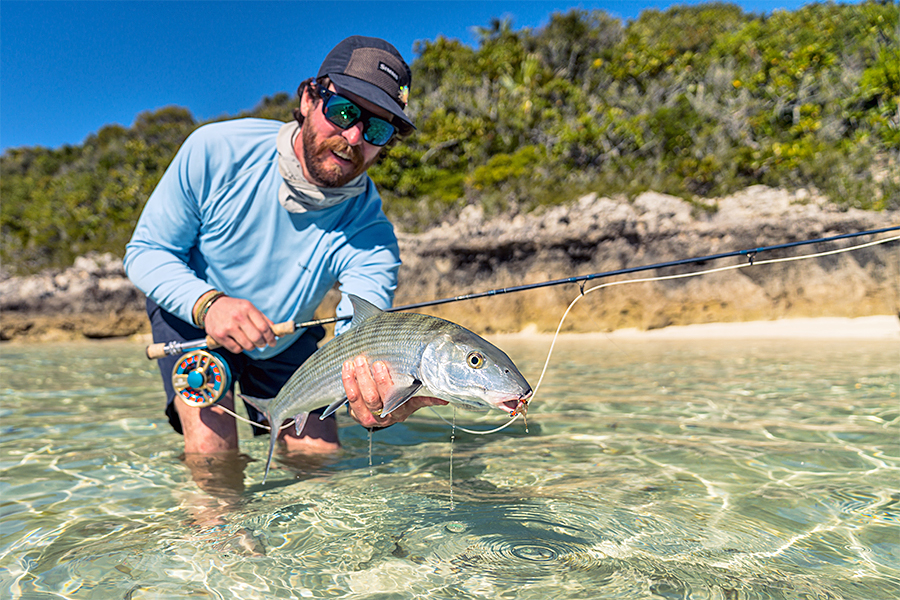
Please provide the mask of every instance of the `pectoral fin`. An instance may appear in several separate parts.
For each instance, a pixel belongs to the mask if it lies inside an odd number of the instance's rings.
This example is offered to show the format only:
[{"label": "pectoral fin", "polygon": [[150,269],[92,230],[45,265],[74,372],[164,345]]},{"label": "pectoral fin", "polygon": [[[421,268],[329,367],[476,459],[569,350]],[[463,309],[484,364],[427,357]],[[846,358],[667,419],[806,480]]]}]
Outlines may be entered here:
[{"label": "pectoral fin", "polygon": [[347,397],[345,396],[330,404],[321,415],[320,420],[323,420],[332,414],[347,402]]},{"label": "pectoral fin", "polygon": [[[423,387],[423,383],[415,378],[407,377],[394,384],[383,401],[383,408],[380,416],[386,416],[402,405],[412,397]],[[327,407],[320,418],[324,420],[347,402],[346,395]]]},{"label": "pectoral fin", "polygon": [[383,402],[383,408],[381,414],[382,417],[388,415],[406,402],[416,394],[423,386],[422,382],[416,379],[410,379],[405,382],[394,385]]}]

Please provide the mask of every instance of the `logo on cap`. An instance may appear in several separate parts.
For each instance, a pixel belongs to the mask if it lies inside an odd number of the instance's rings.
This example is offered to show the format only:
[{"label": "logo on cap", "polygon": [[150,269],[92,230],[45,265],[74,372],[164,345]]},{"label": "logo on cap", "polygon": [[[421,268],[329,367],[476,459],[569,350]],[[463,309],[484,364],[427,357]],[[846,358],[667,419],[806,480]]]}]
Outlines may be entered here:
[{"label": "logo on cap", "polygon": [[386,73],[390,76],[396,81],[399,82],[400,78],[399,74],[393,69],[389,66],[383,62],[378,62],[378,69]]}]

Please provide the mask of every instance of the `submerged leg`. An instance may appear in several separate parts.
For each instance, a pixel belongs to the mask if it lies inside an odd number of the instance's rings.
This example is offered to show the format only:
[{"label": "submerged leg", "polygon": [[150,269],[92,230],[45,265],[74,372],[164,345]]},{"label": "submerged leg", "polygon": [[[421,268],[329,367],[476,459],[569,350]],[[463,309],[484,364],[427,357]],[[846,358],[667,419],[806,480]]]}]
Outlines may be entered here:
[{"label": "submerged leg", "polygon": [[294,427],[289,427],[281,431],[280,437],[286,445],[287,452],[297,452],[311,454],[323,454],[337,451],[340,447],[336,419],[332,417],[321,421],[316,414],[311,418],[307,418],[305,423],[301,426],[301,433],[297,433]]},{"label": "submerged leg", "polygon": [[233,393],[229,392],[216,404],[208,407],[191,407],[177,396],[174,402],[183,429],[186,454],[211,454],[238,450],[238,437],[235,419],[221,408],[221,405],[233,411],[234,407]]}]

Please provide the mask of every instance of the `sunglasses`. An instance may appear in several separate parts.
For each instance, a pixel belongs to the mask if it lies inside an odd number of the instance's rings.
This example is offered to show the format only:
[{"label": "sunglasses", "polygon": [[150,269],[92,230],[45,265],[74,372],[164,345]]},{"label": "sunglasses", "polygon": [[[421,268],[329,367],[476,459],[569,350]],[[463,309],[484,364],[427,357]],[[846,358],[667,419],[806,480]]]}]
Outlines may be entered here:
[{"label": "sunglasses", "polygon": [[389,142],[398,129],[389,122],[377,116],[371,112],[359,106],[350,100],[336,93],[326,89],[316,82],[315,86],[317,92],[323,100],[322,109],[323,114],[328,121],[339,128],[346,130],[359,122],[363,123],[362,135],[365,141],[376,146],[383,146]]}]

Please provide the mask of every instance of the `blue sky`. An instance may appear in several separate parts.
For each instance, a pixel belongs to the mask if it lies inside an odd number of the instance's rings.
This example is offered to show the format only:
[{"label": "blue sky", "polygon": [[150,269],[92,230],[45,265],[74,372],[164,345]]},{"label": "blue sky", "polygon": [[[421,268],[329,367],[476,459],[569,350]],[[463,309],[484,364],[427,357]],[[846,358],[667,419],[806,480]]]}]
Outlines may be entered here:
[{"label": "blue sky", "polygon": [[[551,14],[572,8],[601,9],[627,22],[645,9],[697,3],[659,0],[581,1],[525,0],[463,2],[459,1],[153,2],[28,2],[1,0],[0,5],[0,151],[19,146],[78,144],[108,123],[130,126],[139,113],[171,105],[184,106],[200,121],[253,108],[264,97],[283,91],[293,92],[302,79],[314,75],[327,52],[344,37],[355,34],[383,37],[395,45],[411,64],[414,42],[445,36],[475,46],[474,27],[487,26],[492,17],[509,17],[516,29],[546,25]],[[735,2],[750,13],[770,12],[776,8],[795,9],[810,2],[802,0],[739,0]]]}]

